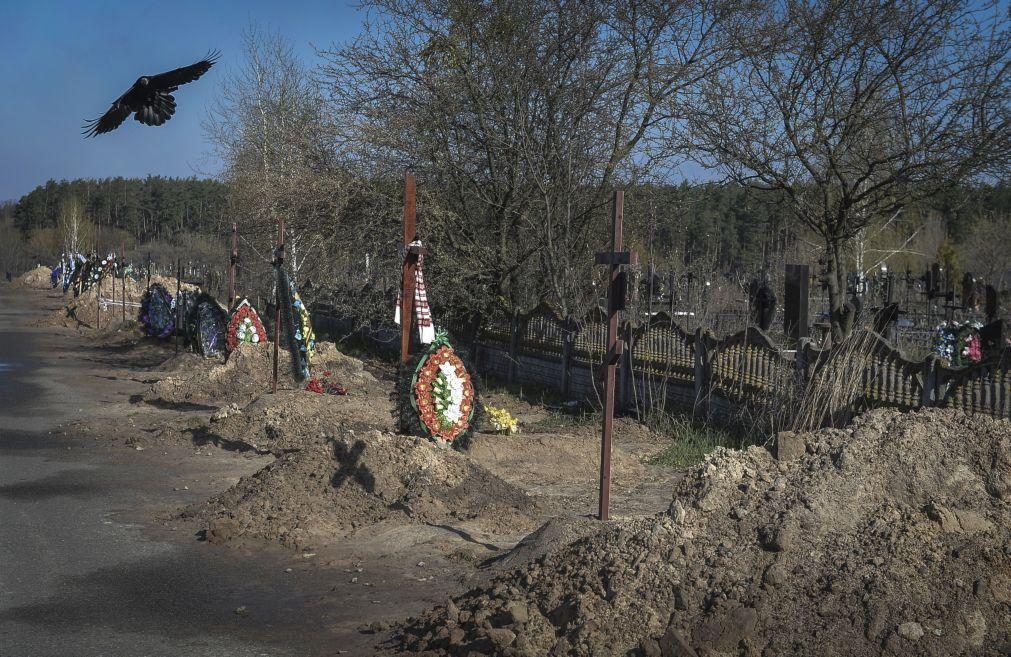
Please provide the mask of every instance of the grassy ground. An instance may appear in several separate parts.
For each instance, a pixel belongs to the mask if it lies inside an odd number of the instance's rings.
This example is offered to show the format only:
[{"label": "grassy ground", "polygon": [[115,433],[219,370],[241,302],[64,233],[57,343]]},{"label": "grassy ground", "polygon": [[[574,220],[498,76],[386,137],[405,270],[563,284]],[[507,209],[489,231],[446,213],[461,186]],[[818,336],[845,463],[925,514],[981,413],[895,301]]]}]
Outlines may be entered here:
[{"label": "grassy ground", "polygon": [[701,461],[705,456],[718,447],[741,449],[744,445],[740,438],[729,430],[709,424],[694,421],[690,416],[663,414],[658,413],[647,418],[647,423],[653,431],[670,439],[670,445],[651,461],[655,464],[678,468],[689,467]]}]

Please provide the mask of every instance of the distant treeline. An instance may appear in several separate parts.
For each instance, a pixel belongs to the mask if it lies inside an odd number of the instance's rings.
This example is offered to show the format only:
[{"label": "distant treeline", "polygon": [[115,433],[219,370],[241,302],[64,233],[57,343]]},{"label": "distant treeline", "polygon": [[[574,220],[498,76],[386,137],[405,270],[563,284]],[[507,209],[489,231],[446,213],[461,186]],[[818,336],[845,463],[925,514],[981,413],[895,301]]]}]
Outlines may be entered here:
[{"label": "distant treeline", "polygon": [[125,231],[141,243],[156,239],[171,239],[177,234],[220,232],[228,221],[227,200],[228,187],[212,179],[149,177],[142,179],[126,178],[88,179],[48,181],[17,201],[13,209],[14,225],[25,234],[39,229],[58,227],[61,210],[71,201],[79,202],[86,216],[100,229],[115,229]]},{"label": "distant treeline", "polygon": [[[652,243],[653,259],[675,267],[688,266],[701,259],[722,272],[757,271],[768,258],[787,249],[798,236],[786,213],[769,196],[734,184],[705,183],[682,184],[634,186],[626,195],[626,228],[637,247],[647,251]],[[140,244],[157,240],[175,244],[184,236],[222,234],[235,218],[229,210],[229,185],[211,179],[153,177],[141,178],[119,178],[49,181],[15,202],[3,202],[0,217],[9,221],[25,236],[40,229],[58,227],[61,210],[71,201],[79,202],[86,217],[101,230],[126,231]],[[947,234],[958,244],[966,239],[981,216],[1011,216],[1011,184],[959,189],[933,200],[921,209],[942,214]]]}]

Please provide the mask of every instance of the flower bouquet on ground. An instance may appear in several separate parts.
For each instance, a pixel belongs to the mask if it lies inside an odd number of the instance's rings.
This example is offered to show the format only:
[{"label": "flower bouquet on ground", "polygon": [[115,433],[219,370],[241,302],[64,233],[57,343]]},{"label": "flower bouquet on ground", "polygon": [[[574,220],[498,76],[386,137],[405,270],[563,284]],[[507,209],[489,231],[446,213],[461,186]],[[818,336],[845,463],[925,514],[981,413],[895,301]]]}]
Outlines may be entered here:
[{"label": "flower bouquet on ground", "polygon": [[496,433],[509,434],[515,434],[519,432],[519,427],[518,420],[505,409],[488,406],[483,406],[487,415],[489,424]]},{"label": "flower bouquet on ground", "polygon": [[979,331],[982,327],[982,323],[975,321],[958,322],[954,321],[945,322],[938,325],[934,331],[933,352],[941,358],[947,361],[953,366],[960,367],[980,362],[982,358],[982,344]]},{"label": "flower bouquet on ground", "polygon": [[340,384],[339,384],[331,371],[324,371],[321,375],[313,376],[306,385],[305,390],[319,394],[340,395],[348,395],[348,390]]}]

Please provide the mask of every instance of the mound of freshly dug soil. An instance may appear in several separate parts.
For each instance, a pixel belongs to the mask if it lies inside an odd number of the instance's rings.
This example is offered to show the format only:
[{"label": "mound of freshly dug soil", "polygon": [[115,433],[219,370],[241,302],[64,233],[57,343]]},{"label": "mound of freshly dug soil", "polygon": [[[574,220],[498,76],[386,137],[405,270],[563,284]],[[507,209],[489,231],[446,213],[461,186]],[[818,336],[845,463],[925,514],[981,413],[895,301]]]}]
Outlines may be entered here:
[{"label": "mound of freshly dug soil", "polygon": [[1004,655],[1011,647],[1011,424],[941,409],[904,414],[884,409],[867,414],[847,430],[824,430],[799,437],[799,456],[779,463],[759,447],[740,452],[717,450],[676,486],[669,514],[607,525],[561,548],[524,550],[545,554],[408,623],[400,637],[400,652],[437,655],[645,655],[665,657],[699,655]]},{"label": "mound of freshly dug soil", "polygon": [[243,535],[274,540],[297,550],[332,542],[348,531],[392,519],[408,522],[436,524],[472,520],[490,528],[529,528],[536,505],[521,490],[505,482],[453,450],[440,449],[429,441],[371,430],[358,432],[342,427],[305,442],[297,451],[290,452],[254,475],[243,479],[225,493],[184,510],[183,517],[197,517],[205,523],[207,540],[220,543]]},{"label": "mound of freshly dug soil", "polygon": [[12,287],[37,289],[51,289],[51,277],[52,269],[44,266],[39,266],[24,273],[12,281]]},{"label": "mound of freshly dug soil", "polygon": [[[75,297],[68,291],[65,295],[67,306],[52,313],[46,318],[41,320],[38,324],[78,328],[82,326],[95,328],[98,322],[99,304],[99,289],[96,285]],[[101,299],[105,301],[101,311],[101,321],[103,328],[122,323],[123,279],[114,279],[110,277],[103,280],[101,288]],[[146,290],[147,279],[136,281],[127,276],[126,281],[125,295],[127,303],[126,316],[128,322],[136,321],[139,314],[139,305]],[[174,294],[176,289],[175,279],[152,275],[151,284],[160,283]],[[195,290],[195,286],[183,283],[180,289],[187,290]],[[49,280],[47,275],[45,288],[49,288]]]},{"label": "mound of freshly dug soil", "polygon": [[[203,358],[189,352],[169,359],[159,368],[172,374],[153,385],[145,399],[171,403],[246,404],[258,396],[269,391],[272,374],[272,345],[241,343],[225,361]],[[356,397],[377,391],[382,385],[364,367],[362,361],[345,355],[339,351],[333,343],[323,342],[317,344],[317,351],[313,363],[313,371],[331,371],[334,377]],[[305,387],[295,383],[291,376],[290,354],[283,348],[279,353],[279,388]],[[272,405],[271,400],[265,398],[262,405]]]},{"label": "mound of freshly dug soil", "polygon": [[343,428],[358,430],[376,429],[383,431],[394,431],[393,405],[387,397],[356,388],[350,394],[340,396],[319,394],[302,390],[279,390],[277,394],[264,394],[242,409],[235,404],[222,408],[212,416],[207,432],[211,441],[221,444],[245,445],[259,452],[270,452],[277,455],[319,444],[321,432],[325,434]]}]

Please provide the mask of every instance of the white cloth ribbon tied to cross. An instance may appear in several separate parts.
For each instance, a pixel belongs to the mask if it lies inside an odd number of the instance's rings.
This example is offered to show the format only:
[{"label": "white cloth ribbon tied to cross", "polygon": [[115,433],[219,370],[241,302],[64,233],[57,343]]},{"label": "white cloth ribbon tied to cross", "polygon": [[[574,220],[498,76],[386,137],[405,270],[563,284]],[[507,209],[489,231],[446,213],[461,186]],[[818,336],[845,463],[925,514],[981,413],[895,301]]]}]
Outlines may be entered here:
[{"label": "white cloth ribbon tied to cross", "polygon": [[[414,304],[413,302],[415,322],[418,328],[419,340],[422,344],[430,344],[435,338],[434,324],[428,302],[424,283],[422,270],[423,256],[418,254],[418,261],[415,270]],[[401,314],[402,290],[398,292],[394,320],[399,326],[401,322]],[[407,247],[421,247],[423,243],[419,240],[414,240]],[[407,257],[406,251],[403,257]]]}]

